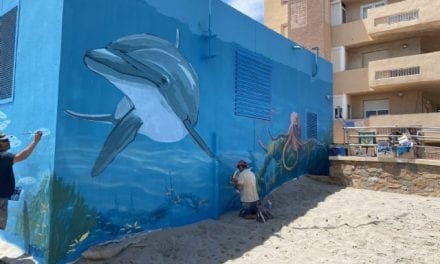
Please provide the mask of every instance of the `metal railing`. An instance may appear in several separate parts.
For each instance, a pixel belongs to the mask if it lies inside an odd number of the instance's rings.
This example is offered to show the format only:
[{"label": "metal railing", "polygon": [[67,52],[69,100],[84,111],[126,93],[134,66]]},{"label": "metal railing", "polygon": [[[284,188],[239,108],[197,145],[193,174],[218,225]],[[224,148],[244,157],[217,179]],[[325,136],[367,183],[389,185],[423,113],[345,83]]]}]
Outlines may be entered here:
[{"label": "metal railing", "polygon": [[338,146],[346,149],[345,155],[352,156],[368,156],[372,157],[403,158],[433,159],[440,160],[440,127],[430,127],[414,126],[400,127],[376,126],[374,127],[344,127],[344,142],[343,146]]},{"label": "metal railing", "polygon": [[420,66],[416,66],[414,67],[402,68],[390,70],[380,71],[375,72],[375,80],[387,79],[401,77],[407,76],[416,75],[420,74]]},{"label": "metal railing", "polygon": [[374,20],[375,26],[383,24],[387,24],[390,25],[406,21],[410,21],[415,20],[419,18],[419,9],[415,9],[410,11],[397,14],[378,18]]}]

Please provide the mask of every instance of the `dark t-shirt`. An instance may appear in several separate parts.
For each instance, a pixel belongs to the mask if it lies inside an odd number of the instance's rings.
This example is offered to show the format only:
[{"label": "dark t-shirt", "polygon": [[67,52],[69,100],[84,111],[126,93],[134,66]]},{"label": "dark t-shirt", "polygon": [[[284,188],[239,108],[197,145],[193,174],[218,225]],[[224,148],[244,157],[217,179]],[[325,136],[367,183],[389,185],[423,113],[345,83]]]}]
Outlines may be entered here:
[{"label": "dark t-shirt", "polygon": [[8,152],[0,152],[0,198],[8,198],[13,194],[15,187],[15,179],[13,171],[13,161],[15,156],[16,155]]}]

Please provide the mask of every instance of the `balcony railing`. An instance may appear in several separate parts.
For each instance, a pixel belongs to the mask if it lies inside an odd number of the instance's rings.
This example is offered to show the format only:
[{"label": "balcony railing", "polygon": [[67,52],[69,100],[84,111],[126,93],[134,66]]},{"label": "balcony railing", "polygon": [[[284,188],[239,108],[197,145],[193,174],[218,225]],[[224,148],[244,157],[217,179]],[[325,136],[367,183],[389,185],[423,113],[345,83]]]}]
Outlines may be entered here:
[{"label": "balcony railing", "polygon": [[380,71],[376,71],[375,74],[375,80],[387,79],[401,77],[407,76],[416,75],[420,74],[420,67],[418,66],[414,67],[404,68],[390,70]]},{"label": "balcony railing", "polygon": [[398,23],[405,21],[409,21],[414,20],[419,18],[419,11],[420,10],[416,9],[408,12],[401,13],[393,15],[377,18],[374,21],[375,26],[383,24],[386,24],[390,25]]}]

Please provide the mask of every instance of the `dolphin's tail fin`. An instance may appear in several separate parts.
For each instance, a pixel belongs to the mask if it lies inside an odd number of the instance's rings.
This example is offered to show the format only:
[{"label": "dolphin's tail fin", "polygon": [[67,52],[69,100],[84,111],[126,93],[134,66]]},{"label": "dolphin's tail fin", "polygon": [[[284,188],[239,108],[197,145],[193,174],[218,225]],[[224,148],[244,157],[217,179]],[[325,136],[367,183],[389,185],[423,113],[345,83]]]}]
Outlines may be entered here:
[{"label": "dolphin's tail fin", "polygon": [[192,125],[189,121],[188,119],[187,119],[183,121],[183,123],[189,133],[195,141],[200,147],[204,152],[206,152],[209,157],[213,159],[217,159],[216,155],[211,151],[209,147],[201,137],[198,133],[199,132],[195,131]]}]

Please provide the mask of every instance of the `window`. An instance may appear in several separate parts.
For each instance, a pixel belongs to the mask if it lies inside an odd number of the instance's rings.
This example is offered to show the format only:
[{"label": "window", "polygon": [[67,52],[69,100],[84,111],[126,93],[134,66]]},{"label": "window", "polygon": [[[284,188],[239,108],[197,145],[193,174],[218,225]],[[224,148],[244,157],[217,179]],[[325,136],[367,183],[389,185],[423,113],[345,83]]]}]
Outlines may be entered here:
[{"label": "window", "polygon": [[342,23],[345,23],[343,24],[347,23],[347,17],[345,5],[343,3],[342,8]]},{"label": "window", "polygon": [[352,119],[352,114],[351,105],[349,104],[347,104],[347,118],[348,120]]},{"label": "window", "polygon": [[339,106],[338,105],[335,109],[334,107],[334,119],[342,119],[343,117],[343,108]]},{"label": "window", "polygon": [[345,5],[339,0],[333,0],[331,3],[331,25],[334,26],[346,23],[346,12]]},{"label": "window", "polygon": [[388,110],[368,110],[370,111],[366,111],[366,118],[370,117],[371,116],[382,115],[386,115],[388,114]]},{"label": "window", "polygon": [[235,115],[248,117],[257,119],[270,120],[271,108],[271,100],[272,96],[271,91],[271,84],[272,68],[271,61],[261,55],[242,49],[236,50],[235,102]]},{"label": "window", "polygon": [[368,10],[370,9],[379,7],[384,6],[388,3],[386,2],[388,1],[385,0],[381,1],[365,5],[362,5],[360,8],[360,18],[362,19],[366,19],[368,15]]},{"label": "window", "polygon": [[17,25],[17,6],[0,16],[0,103],[5,103],[13,101],[13,85],[14,78],[13,76],[14,72],[15,52],[16,29]]},{"label": "window", "polygon": [[389,100],[385,99],[386,100],[374,100],[364,101],[364,114],[365,118],[367,118],[371,116],[381,115],[385,115],[389,114]]}]

